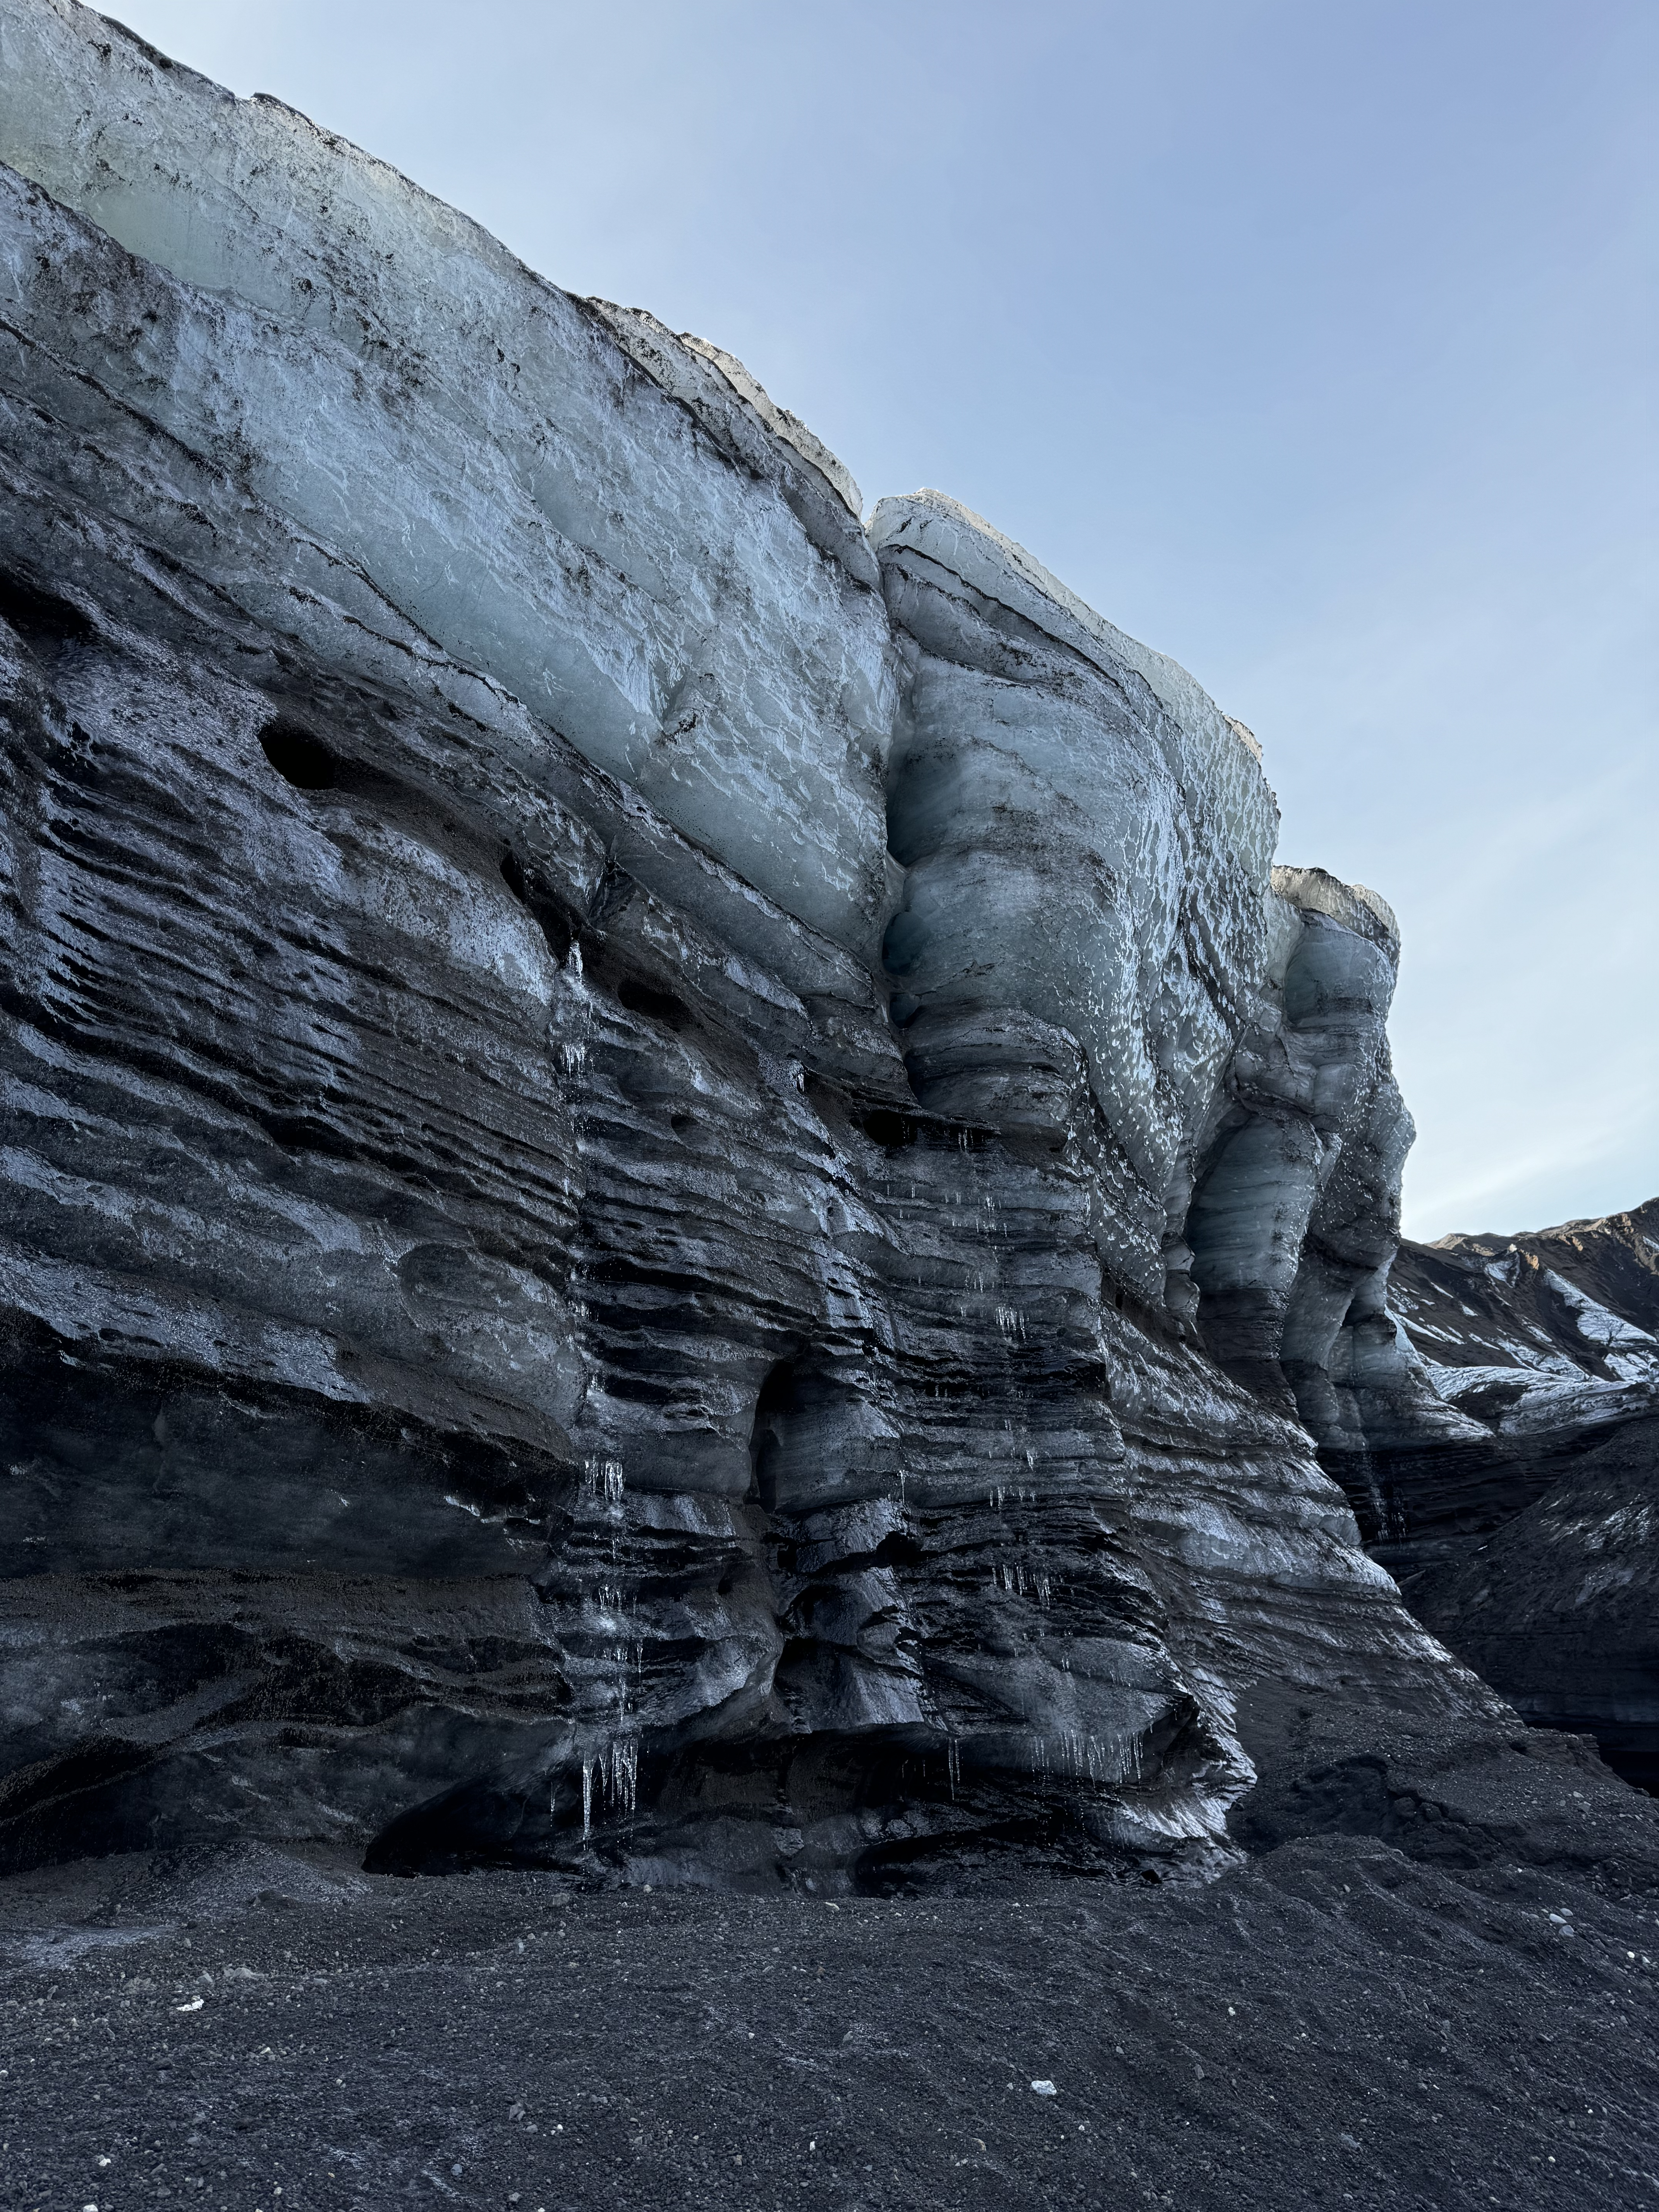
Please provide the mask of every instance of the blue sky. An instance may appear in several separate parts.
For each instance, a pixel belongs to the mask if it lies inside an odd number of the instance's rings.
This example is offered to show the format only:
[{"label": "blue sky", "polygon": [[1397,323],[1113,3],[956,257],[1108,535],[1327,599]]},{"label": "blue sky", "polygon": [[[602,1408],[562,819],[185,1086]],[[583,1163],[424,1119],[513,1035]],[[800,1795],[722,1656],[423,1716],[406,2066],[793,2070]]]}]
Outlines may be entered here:
[{"label": "blue sky", "polygon": [[1659,12],[1646,0],[1139,1],[1139,4],[592,0],[132,0],[116,13],[145,38],[240,92],[271,91],[467,210],[557,283],[649,308],[736,351],[851,467],[867,498],[932,483],[983,512],[1120,625],[1179,659],[1261,738],[1284,817],[1281,856],[1374,885],[1400,912],[1407,945],[1393,1029],[1397,1069],[1420,1131],[1405,1186],[1409,1232],[1518,1228],[1618,1209],[1659,1191],[1659,794],[1654,609],[1659,585],[1654,397]]}]

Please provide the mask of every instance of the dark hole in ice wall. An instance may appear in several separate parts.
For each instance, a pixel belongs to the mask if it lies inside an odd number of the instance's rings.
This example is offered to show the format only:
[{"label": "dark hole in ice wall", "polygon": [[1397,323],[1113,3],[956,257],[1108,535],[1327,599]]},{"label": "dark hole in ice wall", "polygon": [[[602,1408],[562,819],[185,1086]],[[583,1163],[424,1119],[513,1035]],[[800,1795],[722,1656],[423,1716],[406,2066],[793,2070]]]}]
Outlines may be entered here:
[{"label": "dark hole in ice wall", "polygon": [[886,931],[883,946],[883,964],[887,974],[893,978],[904,978],[915,970],[927,948],[927,930],[920,917],[906,908],[894,916]]},{"label": "dark hole in ice wall", "polygon": [[542,932],[556,960],[562,967],[578,933],[574,918],[534,871],[527,869],[510,849],[501,860],[501,876],[514,896],[526,908]]},{"label": "dark hole in ice wall", "polygon": [[871,1386],[872,1377],[856,1361],[819,1348],[797,1346],[768,1371],[757,1399],[750,1439],[751,1482],[749,1494],[769,1514],[788,1518],[878,1498],[897,1498],[902,1466],[898,1428]]},{"label": "dark hole in ice wall", "polygon": [[799,1390],[794,1364],[790,1358],[778,1361],[766,1376],[758,1395],[751,1434],[750,1454],[753,1492],[768,1514],[777,1510],[779,1475],[783,1453],[784,1426],[788,1413],[798,1406]]},{"label": "dark hole in ice wall", "polygon": [[53,593],[43,590],[19,575],[0,572],[0,616],[14,629],[39,659],[50,660],[64,647],[91,642],[95,634],[92,623],[79,608]]},{"label": "dark hole in ice wall", "polygon": [[888,1151],[897,1150],[912,1142],[915,1134],[915,1125],[905,1116],[892,1109],[881,1108],[868,1112],[862,1116],[860,1126],[871,1141]]},{"label": "dark hole in ice wall", "polygon": [[871,1564],[878,1568],[889,1567],[918,1571],[927,1565],[929,1556],[923,1546],[907,1532],[896,1531],[884,1537],[871,1557]]},{"label": "dark hole in ice wall", "polygon": [[692,1019],[690,1008],[676,995],[631,977],[623,977],[617,988],[617,1000],[625,1008],[660,1023],[677,1032],[685,1027]]},{"label": "dark hole in ice wall", "polygon": [[368,1845],[362,1863],[365,1872],[407,1877],[452,1875],[480,1866],[510,1864],[521,1857],[528,1863],[544,1863],[549,1855],[545,1824],[532,1820],[529,1792],[471,1778],[416,1806],[391,1821]]},{"label": "dark hole in ice wall", "polygon": [[313,733],[297,723],[278,719],[266,725],[259,734],[259,744],[270,766],[292,787],[307,791],[320,791],[333,788],[338,780],[338,766],[333,755]]}]

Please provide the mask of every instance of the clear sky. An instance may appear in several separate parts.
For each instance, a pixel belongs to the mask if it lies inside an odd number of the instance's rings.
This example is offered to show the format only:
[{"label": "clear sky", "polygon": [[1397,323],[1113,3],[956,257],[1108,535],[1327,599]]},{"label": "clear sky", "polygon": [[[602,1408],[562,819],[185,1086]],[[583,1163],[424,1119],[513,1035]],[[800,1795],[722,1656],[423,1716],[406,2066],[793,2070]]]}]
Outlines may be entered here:
[{"label": "clear sky", "polygon": [[157,46],[241,92],[271,91],[469,212],[556,282],[651,310],[729,349],[846,460],[866,496],[937,485],[986,514],[1121,627],[1176,658],[1259,736],[1284,814],[1280,856],[1375,886],[1399,911],[1407,946],[1393,1026],[1397,1069],[1420,1131],[1405,1185],[1409,1233],[1529,1227],[1621,1208],[1659,1191],[1659,748],[1656,748],[1656,250],[1659,232],[1659,6],[1626,0],[131,0],[112,11]]}]

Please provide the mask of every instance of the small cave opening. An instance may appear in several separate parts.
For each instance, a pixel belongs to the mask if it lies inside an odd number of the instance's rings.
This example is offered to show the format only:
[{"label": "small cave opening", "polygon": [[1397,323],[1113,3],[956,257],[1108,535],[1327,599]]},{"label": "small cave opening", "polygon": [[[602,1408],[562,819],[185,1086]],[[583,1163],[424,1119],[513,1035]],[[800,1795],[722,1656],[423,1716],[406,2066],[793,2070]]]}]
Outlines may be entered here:
[{"label": "small cave opening", "polygon": [[518,1792],[469,1779],[395,1816],[369,1841],[362,1863],[365,1873],[404,1877],[456,1875],[481,1867],[544,1863],[545,1853],[537,1824],[530,1819],[528,1800]]},{"label": "small cave opening", "polygon": [[525,908],[541,931],[556,963],[563,967],[578,933],[575,921],[568,908],[550,890],[537,872],[526,868],[510,848],[499,863],[501,878],[514,897]]},{"label": "small cave opening", "polygon": [[921,918],[907,908],[894,916],[884,933],[882,952],[884,971],[890,977],[902,981],[915,971],[927,947],[927,929]]},{"label": "small cave opening", "polygon": [[860,1119],[859,1126],[872,1142],[888,1152],[899,1150],[915,1141],[916,1126],[910,1118],[891,1109],[878,1108],[865,1113]]},{"label": "small cave opening", "polygon": [[780,1471],[784,1452],[784,1431],[787,1415],[799,1407],[799,1389],[794,1359],[788,1358],[777,1360],[765,1376],[757,1397],[750,1441],[751,1491],[769,1515],[777,1510]]},{"label": "small cave opening", "polygon": [[894,1531],[883,1538],[871,1556],[872,1565],[878,1568],[917,1570],[926,1565],[928,1556],[924,1547],[913,1535],[902,1531]]},{"label": "small cave opening", "polygon": [[15,574],[0,571],[0,615],[38,658],[49,659],[64,647],[89,643],[95,636],[94,626],[78,606]]},{"label": "small cave opening", "polygon": [[630,975],[618,982],[617,996],[623,1007],[659,1023],[678,1033],[692,1021],[691,1009],[674,994],[654,987]]},{"label": "small cave opening", "polygon": [[339,779],[338,763],[332,753],[310,730],[294,721],[279,717],[265,725],[259,733],[259,744],[270,765],[293,787],[311,793],[334,788]]},{"label": "small cave opening", "polygon": [[890,1498],[898,1492],[902,1462],[899,1429],[871,1386],[873,1379],[848,1346],[805,1346],[797,1340],[768,1369],[756,1398],[750,1439],[750,1479],[747,1496],[775,1520],[774,1534],[782,1540],[800,1516],[876,1498]]}]

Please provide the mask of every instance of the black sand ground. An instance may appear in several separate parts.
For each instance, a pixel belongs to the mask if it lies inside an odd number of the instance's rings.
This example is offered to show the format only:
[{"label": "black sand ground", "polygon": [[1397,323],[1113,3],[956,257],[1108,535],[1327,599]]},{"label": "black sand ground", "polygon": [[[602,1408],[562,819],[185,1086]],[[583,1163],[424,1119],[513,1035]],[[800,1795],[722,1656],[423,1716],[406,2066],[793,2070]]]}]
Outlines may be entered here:
[{"label": "black sand ground", "polygon": [[1283,1845],[1203,1888],[1060,1886],[1000,1899],[778,1900],[693,1894],[569,1893],[520,1873],[397,1881],[252,1850],[215,1861],[118,1860],[0,1883],[3,2014],[0,2193],[24,2212],[197,2205],[263,2212],[411,2203],[547,2212],[642,2207],[1212,2208],[1614,2208],[1659,2205],[1659,1899],[1617,1900],[1555,1872],[1497,1864],[1460,1875],[1432,1869],[1370,1838],[1330,1837]]}]

